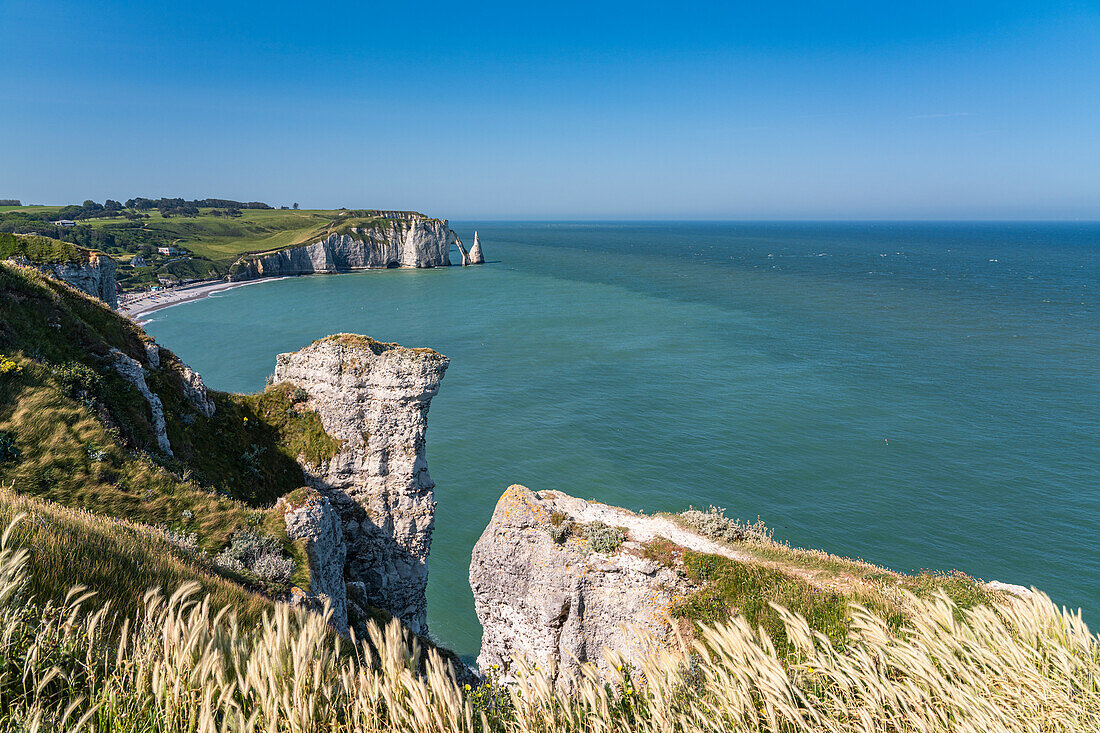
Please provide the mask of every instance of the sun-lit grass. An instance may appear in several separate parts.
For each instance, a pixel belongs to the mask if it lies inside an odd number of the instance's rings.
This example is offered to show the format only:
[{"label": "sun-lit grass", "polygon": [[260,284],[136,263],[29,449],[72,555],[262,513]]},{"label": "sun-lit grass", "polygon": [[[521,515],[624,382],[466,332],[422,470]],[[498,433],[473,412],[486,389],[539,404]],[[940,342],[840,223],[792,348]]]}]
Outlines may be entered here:
[{"label": "sun-lit grass", "polygon": [[[907,619],[902,604],[871,588],[859,586],[838,590],[817,585],[777,567],[753,562],[743,562],[713,554],[685,551],[681,561],[688,578],[698,585],[698,589],[680,600],[673,610],[674,616],[708,624],[724,622],[735,616],[743,616],[753,628],[759,628],[766,632],[781,655],[789,652],[791,647],[782,618],[775,606],[781,606],[802,616],[813,631],[823,634],[837,647],[846,645],[853,620],[851,605],[854,601],[872,609],[895,630]],[[650,555],[659,555],[664,548],[654,545]]]},{"label": "sun-lit grass", "polygon": [[264,611],[274,608],[272,601],[220,575],[212,564],[172,544],[155,528],[124,520],[114,519],[17,494],[0,486],[0,526],[6,526],[17,516],[25,517],[13,528],[12,541],[29,549],[26,599],[39,606],[63,601],[76,579],[96,592],[96,603],[110,602],[113,608],[127,614],[136,614],[144,609],[144,594],[153,586],[171,592],[185,583],[194,583],[218,605],[230,607],[243,617],[256,622]]},{"label": "sun-lit grass", "polygon": [[137,617],[124,621],[76,592],[64,604],[32,607],[26,601],[34,567],[18,529],[4,538],[0,566],[0,729],[160,733],[214,731],[311,733],[364,731],[469,732],[575,731],[841,733],[1049,733],[1100,730],[1100,639],[1090,633],[1079,615],[1060,610],[1042,595],[1001,607],[980,606],[961,613],[945,598],[912,601],[918,613],[898,632],[870,612],[856,608],[845,648],[812,631],[803,618],[776,607],[792,649],[780,657],[768,638],[741,617],[702,629],[689,649],[653,647],[642,663],[632,668],[610,651],[605,652],[617,676],[607,682],[588,664],[565,691],[552,685],[550,671],[528,668],[517,660],[511,685],[460,686],[449,665],[394,624],[368,626],[369,640],[348,643],[335,639],[321,615],[296,613],[279,603],[257,624],[243,623],[190,584],[169,595],[150,593]]}]

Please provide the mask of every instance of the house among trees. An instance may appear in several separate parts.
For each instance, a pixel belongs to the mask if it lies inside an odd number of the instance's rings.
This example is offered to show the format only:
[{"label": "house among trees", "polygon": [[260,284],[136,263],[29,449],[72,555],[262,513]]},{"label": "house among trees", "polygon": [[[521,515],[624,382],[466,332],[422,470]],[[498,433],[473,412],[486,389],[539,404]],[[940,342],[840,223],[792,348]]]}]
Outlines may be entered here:
[{"label": "house among trees", "polygon": [[62,219],[53,222],[54,225],[67,228],[76,226],[76,221],[71,220],[67,219]]},{"label": "house among trees", "polygon": [[145,258],[141,255],[137,255],[130,260],[131,267],[142,267],[147,266]]},{"label": "house among trees", "polygon": [[176,253],[175,248],[168,246],[157,247],[157,252],[162,255],[171,255]]}]

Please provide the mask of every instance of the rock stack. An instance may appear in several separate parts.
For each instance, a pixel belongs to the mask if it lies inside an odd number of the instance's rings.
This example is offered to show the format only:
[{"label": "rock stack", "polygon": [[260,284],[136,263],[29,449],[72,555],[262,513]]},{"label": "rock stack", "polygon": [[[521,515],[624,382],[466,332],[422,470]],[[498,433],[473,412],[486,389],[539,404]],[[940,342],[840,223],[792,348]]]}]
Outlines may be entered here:
[{"label": "rock stack", "polygon": [[339,515],[346,544],[346,561],[342,570],[343,578],[357,589],[368,604],[386,610],[403,621],[417,634],[426,634],[426,602],[427,562],[434,525],[434,484],[429,475],[424,454],[427,412],[450,360],[431,349],[412,349],[355,335],[341,334],[324,338],[299,351],[277,356],[275,382],[288,382],[307,391],[309,399],[303,406],[317,413],[327,434],[344,442],[334,457],[322,466],[303,466],[308,479]]}]

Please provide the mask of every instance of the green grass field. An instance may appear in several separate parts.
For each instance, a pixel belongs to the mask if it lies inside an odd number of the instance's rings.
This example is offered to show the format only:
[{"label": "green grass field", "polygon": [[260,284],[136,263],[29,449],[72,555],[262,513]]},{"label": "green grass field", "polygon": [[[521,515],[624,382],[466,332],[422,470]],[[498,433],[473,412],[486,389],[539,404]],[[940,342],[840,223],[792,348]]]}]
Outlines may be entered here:
[{"label": "green grass field", "polygon": [[[318,210],[244,209],[239,217],[214,216],[211,209],[203,209],[198,217],[172,216],[166,219],[156,210],[147,211],[149,218],[141,220],[142,228],[154,236],[158,234],[177,246],[185,248],[197,256],[227,265],[242,254],[264,252],[313,241],[338,228],[375,225],[380,221],[368,211]],[[122,216],[81,220],[78,225],[101,229],[130,225],[130,221]],[[25,206],[21,207],[0,207],[0,212],[23,211],[38,213],[60,212],[61,206]]]}]

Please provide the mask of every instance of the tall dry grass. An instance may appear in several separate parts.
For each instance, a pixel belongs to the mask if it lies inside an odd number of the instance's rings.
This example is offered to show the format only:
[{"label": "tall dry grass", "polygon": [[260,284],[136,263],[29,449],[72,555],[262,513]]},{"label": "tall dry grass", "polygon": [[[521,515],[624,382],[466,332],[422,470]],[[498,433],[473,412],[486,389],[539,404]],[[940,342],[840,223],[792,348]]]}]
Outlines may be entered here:
[{"label": "tall dry grass", "polygon": [[654,648],[639,669],[623,666],[618,678],[607,684],[588,666],[569,695],[557,691],[548,673],[516,662],[516,682],[501,690],[465,690],[435,651],[424,652],[397,624],[371,630],[369,643],[341,643],[318,615],[299,615],[282,605],[248,629],[186,585],[168,598],[150,592],[140,618],[119,619],[78,588],[61,604],[38,608],[27,605],[27,549],[15,547],[10,528],[0,543],[0,726],[3,730],[148,732],[217,731],[551,731],[768,731],[1043,732],[1100,730],[1100,642],[1076,614],[1057,609],[1044,595],[997,609],[982,607],[963,612],[959,621],[949,600],[914,601],[920,611],[900,634],[869,612],[856,608],[850,641],[842,651],[797,616],[781,610],[794,651],[781,660],[766,635],[741,620],[701,630],[688,658],[678,650]]}]

